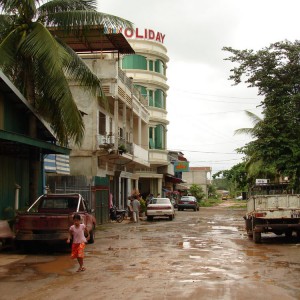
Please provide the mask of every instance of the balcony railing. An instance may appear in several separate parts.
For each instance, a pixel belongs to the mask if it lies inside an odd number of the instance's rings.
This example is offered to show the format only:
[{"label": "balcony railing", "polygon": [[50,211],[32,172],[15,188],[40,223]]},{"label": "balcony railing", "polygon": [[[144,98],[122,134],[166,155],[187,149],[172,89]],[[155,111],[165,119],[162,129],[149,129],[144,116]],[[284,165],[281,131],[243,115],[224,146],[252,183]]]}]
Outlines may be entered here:
[{"label": "balcony railing", "polygon": [[139,100],[139,102],[146,106],[148,106],[148,102],[146,98],[143,96],[142,95],[138,89],[133,85],[132,79],[131,79],[127,77],[125,72],[120,68],[118,68],[118,77],[121,82],[129,89],[130,89],[135,97]]}]

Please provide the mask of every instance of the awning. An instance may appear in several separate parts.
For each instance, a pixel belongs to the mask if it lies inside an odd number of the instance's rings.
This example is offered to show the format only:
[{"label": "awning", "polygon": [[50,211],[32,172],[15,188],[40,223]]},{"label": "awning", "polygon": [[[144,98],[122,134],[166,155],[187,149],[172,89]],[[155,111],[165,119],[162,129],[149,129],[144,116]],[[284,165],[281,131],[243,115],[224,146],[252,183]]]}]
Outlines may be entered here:
[{"label": "awning", "polygon": [[49,153],[57,154],[61,154],[70,155],[71,149],[59,146],[49,142],[37,139],[32,138],[21,134],[9,132],[8,131],[0,130],[0,143],[1,147],[0,150],[0,154],[13,153],[16,155],[20,153],[25,152],[24,153],[29,151],[33,148],[39,148],[43,154],[51,154]]},{"label": "awning", "polygon": [[166,181],[174,183],[181,183],[184,181],[180,178],[178,178],[174,176],[167,174],[169,175],[164,176],[166,177]]},{"label": "awning", "polygon": [[187,186],[180,184],[176,184],[176,189],[179,190],[188,190],[189,188]]},{"label": "awning", "polygon": [[135,52],[122,33],[118,33],[104,34],[103,27],[99,26],[94,27],[84,31],[79,29],[75,36],[75,34],[71,32],[67,33],[62,29],[53,27],[48,29],[54,37],[56,36],[63,41],[76,52],[86,53],[87,52],[118,52],[122,54],[134,54]]}]

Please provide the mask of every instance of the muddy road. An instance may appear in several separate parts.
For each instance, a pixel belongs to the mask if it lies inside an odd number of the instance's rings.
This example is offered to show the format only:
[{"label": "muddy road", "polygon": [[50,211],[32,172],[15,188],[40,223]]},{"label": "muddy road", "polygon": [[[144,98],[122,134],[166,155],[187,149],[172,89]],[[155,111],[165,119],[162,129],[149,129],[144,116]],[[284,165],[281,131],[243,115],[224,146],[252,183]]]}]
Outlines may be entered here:
[{"label": "muddy road", "polygon": [[34,251],[25,254],[13,252],[8,250],[0,252],[0,299],[136,299],[140,300],[147,299],[270,299],[300,299],[300,244],[294,236],[289,239],[272,235],[264,235],[262,244],[254,244],[244,232],[243,209],[234,209],[226,207],[215,207],[213,208],[200,208],[199,212],[189,211],[177,212],[174,222],[163,219],[151,222],[143,221],[138,225],[125,221],[121,224],[111,223],[100,227],[97,232],[95,243],[86,247],[85,272],[76,273],[77,263],[69,258],[70,250],[63,245],[59,246],[42,248],[35,244]]}]

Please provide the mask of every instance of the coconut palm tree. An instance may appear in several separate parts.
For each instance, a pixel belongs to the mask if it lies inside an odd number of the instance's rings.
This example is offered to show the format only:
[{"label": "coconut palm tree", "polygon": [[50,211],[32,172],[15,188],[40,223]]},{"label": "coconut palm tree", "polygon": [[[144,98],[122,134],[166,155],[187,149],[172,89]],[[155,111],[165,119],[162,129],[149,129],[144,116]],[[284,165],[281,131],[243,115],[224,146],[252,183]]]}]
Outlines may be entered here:
[{"label": "coconut palm tree", "polygon": [[[132,23],[112,15],[97,12],[96,0],[0,0],[0,68],[12,81],[23,94],[38,114],[50,124],[60,144],[66,147],[71,139],[77,144],[81,143],[84,132],[84,125],[82,116],[76,105],[67,82],[71,81],[100,97],[102,96],[101,81],[90,70],[72,49],[61,40],[51,34],[48,28],[56,27],[68,33],[84,35],[91,26],[95,26],[111,28],[132,27]],[[37,186],[39,169],[38,164],[38,154],[31,156],[30,191],[29,202],[37,197]],[[32,117],[29,123],[29,133],[31,137],[36,137],[36,119]]]},{"label": "coconut palm tree", "polygon": [[[251,141],[246,147],[242,148],[244,153],[246,153],[245,166],[248,174],[248,178],[257,178],[261,176],[266,177],[273,179],[277,176],[277,174],[275,166],[271,164],[266,165],[259,155],[252,151]],[[254,138],[256,138],[259,131],[260,127],[263,123],[263,119],[251,112],[246,110],[245,113],[250,119],[253,125],[253,127],[246,128],[242,128],[235,130],[234,134],[244,134],[249,135]]]},{"label": "coconut palm tree", "polygon": [[[70,138],[79,145],[84,133],[84,127],[82,117],[75,103],[68,85],[69,79],[88,90],[102,96],[101,82],[89,69],[71,48],[57,38],[50,34],[48,27],[58,27],[68,33],[83,33],[91,26],[102,26],[110,28],[132,27],[131,22],[115,16],[102,13],[96,11],[96,1],[91,0],[0,0],[0,39],[0,67],[3,71],[15,84],[39,114],[50,123],[61,145],[67,145]],[[35,132],[34,123],[31,123],[31,134],[34,138]]]},{"label": "coconut palm tree", "polygon": [[247,116],[248,116],[251,121],[253,125],[253,127],[247,128],[242,128],[235,130],[234,134],[245,134],[250,135],[253,137],[255,137],[255,133],[256,133],[259,126],[263,119],[262,119],[258,116],[255,114],[251,112],[246,110],[245,112]]}]

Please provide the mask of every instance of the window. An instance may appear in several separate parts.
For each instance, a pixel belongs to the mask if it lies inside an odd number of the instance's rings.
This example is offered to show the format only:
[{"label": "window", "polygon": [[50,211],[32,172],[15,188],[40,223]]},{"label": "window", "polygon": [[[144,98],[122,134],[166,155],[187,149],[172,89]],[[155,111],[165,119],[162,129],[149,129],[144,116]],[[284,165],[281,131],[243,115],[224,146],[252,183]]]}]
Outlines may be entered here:
[{"label": "window", "polygon": [[149,71],[153,71],[153,68],[154,64],[152,60],[149,60]]},{"label": "window", "polygon": [[149,129],[149,149],[154,149],[155,147],[153,137],[153,129],[151,126]]},{"label": "window", "polygon": [[122,68],[125,69],[136,69],[147,70],[147,61],[145,57],[140,55],[126,55],[128,56],[124,56],[122,62]]},{"label": "window", "polygon": [[99,112],[98,130],[98,133],[101,135],[106,135],[106,115],[101,112]]},{"label": "window", "polygon": [[153,92],[154,91],[150,90],[149,90],[148,94],[149,92],[148,99],[148,105],[150,106],[154,106],[153,96]]},{"label": "window", "polygon": [[142,96],[146,98],[147,96],[147,91],[146,87],[139,85],[135,85],[135,86],[140,92]]},{"label": "window", "polygon": [[160,60],[156,60],[155,63],[155,72],[159,73],[164,75],[165,74],[164,67],[164,63]]},{"label": "window", "polygon": [[164,126],[160,124],[155,127],[155,149],[164,149],[165,145],[165,130]]},{"label": "window", "polygon": [[155,91],[155,104],[154,106],[158,108],[163,108],[164,110],[165,106],[165,96],[163,91],[159,89]]}]

